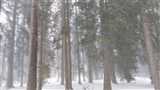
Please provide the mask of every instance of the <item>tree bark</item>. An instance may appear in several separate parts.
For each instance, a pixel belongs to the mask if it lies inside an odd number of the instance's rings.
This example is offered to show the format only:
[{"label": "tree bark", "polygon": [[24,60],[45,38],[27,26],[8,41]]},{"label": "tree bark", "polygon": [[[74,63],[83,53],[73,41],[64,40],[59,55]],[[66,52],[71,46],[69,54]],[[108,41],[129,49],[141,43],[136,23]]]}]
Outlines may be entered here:
[{"label": "tree bark", "polygon": [[43,60],[43,39],[44,33],[43,35],[45,28],[45,21],[42,21],[41,35],[39,36],[41,37],[40,42],[40,52],[39,53],[40,57],[39,62],[39,66],[38,79],[38,90],[42,90],[43,80],[42,76],[43,77],[42,73],[43,71],[42,72]]},{"label": "tree bark", "polygon": [[10,50],[8,60],[8,70],[7,77],[6,86],[8,89],[13,87],[13,69],[14,65],[13,67],[14,55],[14,50],[15,40],[14,42],[15,36],[15,32],[16,22],[17,8],[17,1],[15,0],[14,3],[15,1],[14,6],[13,14],[12,29],[11,34],[12,32],[12,34],[10,38]]},{"label": "tree bark", "polygon": [[2,4],[2,0],[0,0],[0,16],[1,14],[1,10]]},{"label": "tree bark", "polygon": [[92,63],[90,58],[88,58],[88,79],[89,83],[93,83],[92,78],[93,80],[92,75]]},{"label": "tree bark", "polygon": [[24,45],[25,47],[24,42],[24,35],[23,33],[23,37],[22,46],[23,44],[22,51],[22,56],[21,69],[21,82],[20,86],[23,87],[23,78],[24,72],[23,74],[24,70],[23,72],[24,62]]},{"label": "tree bark", "polygon": [[[61,83],[59,84],[64,85],[64,54],[63,56],[64,51],[63,44],[62,45],[62,52],[60,53],[62,53],[61,66]],[[63,40],[63,35],[62,38],[62,43],[64,43]]]},{"label": "tree bark", "polygon": [[77,38],[76,36],[77,44],[77,51],[76,49],[77,53],[77,58],[78,64],[77,62],[78,70],[78,84],[81,84],[81,78],[80,65],[80,59],[79,46],[79,36],[77,22],[78,24],[77,19],[77,6],[76,9],[76,34]]},{"label": "tree bark", "polygon": [[63,0],[62,3],[62,55],[61,68],[61,85],[64,85],[64,77],[67,77],[65,76],[64,75],[64,71],[65,67],[64,69],[65,65],[65,58],[66,60],[65,53],[65,49],[66,51],[65,46],[66,46],[65,43],[66,38],[65,34],[66,36],[65,32],[66,34],[65,29],[65,0]]},{"label": "tree bark", "polygon": [[62,3],[62,57],[64,62],[65,70],[65,90],[69,90],[69,74],[68,67],[69,69],[68,64],[69,62],[68,61],[67,46],[67,34],[66,19],[66,12],[65,14],[66,9],[66,5],[65,0],[63,0]]},{"label": "tree bark", "polygon": [[37,15],[37,10],[38,12],[37,8],[38,4],[38,0],[32,0],[31,3],[32,3],[31,6],[31,14],[30,29],[30,39],[29,54],[29,62],[28,75],[27,86],[27,90],[36,90],[37,88],[37,49],[38,37],[37,39],[38,35],[38,30]]},{"label": "tree bark", "polygon": [[160,88],[159,74],[157,62],[154,56],[153,48],[151,38],[149,29],[147,20],[145,10],[142,6],[141,13],[142,11],[142,19],[143,27],[145,42],[146,46],[147,54],[149,60],[150,68],[150,73],[153,81],[154,87],[155,90],[159,90]]},{"label": "tree bark", "polygon": [[69,82],[68,80],[69,84],[69,89],[71,90],[72,88],[72,68],[71,55],[71,47],[70,34],[70,25],[69,18],[70,20],[69,15],[70,11],[69,13],[69,9],[70,5],[69,7],[69,2],[70,1],[66,0],[67,13],[66,16],[67,14],[67,19],[66,23],[67,25],[67,29],[66,27],[68,34],[68,45],[67,43],[68,49],[68,72],[69,76],[68,74],[69,78],[68,76]]},{"label": "tree bark", "polygon": [[[110,76],[109,63],[108,58],[109,60],[108,56],[109,58],[108,42],[107,43],[106,31],[107,33],[106,29],[108,29],[105,24],[106,24],[107,20],[106,22],[107,17],[106,13],[103,11],[99,12],[102,14],[100,14],[101,26],[101,33],[103,38],[102,39],[102,49],[104,57],[103,65],[104,69],[104,77],[103,90],[111,90],[112,88],[111,87]],[[100,0],[100,6],[101,8],[105,8],[106,10],[106,6],[105,5],[107,4],[106,1],[102,0]]]},{"label": "tree bark", "polygon": [[85,60],[84,56],[83,52],[84,54],[83,48],[82,46],[82,56],[83,60],[82,58],[83,62],[82,68],[83,70],[82,69],[83,77],[83,81],[87,81],[85,79]]}]

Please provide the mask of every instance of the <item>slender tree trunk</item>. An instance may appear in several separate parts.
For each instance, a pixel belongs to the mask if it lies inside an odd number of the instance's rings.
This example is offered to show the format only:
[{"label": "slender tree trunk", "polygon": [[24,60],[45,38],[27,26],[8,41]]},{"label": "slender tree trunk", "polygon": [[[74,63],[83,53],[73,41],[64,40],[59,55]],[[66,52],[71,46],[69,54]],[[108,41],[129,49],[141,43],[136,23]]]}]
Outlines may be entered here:
[{"label": "slender tree trunk", "polygon": [[12,88],[13,86],[13,69],[14,65],[13,67],[14,55],[14,47],[15,41],[14,43],[15,36],[15,32],[16,22],[17,8],[17,1],[15,0],[14,3],[15,1],[13,13],[12,29],[12,34],[10,40],[10,50],[9,55],[10,55],[8,59],[8,69],[7,78],[6,87],[8,88]]},{"label": "slender tree trunk", "polygon": [[69,70],[68,74],[69,78],[68,76],[69,82],[68,80],[69,85],[69,89],[71,90],[72,88],[72,68],[71,55],[71,48],[70,35],[70,25],[69,18],[70,20],[69,15],[70,11],[69,13],[69,9],[70,5],[69,7],[69,2],[70,1],[66,0],[67,14],[66,13],[67,17],[67,23],[66,21],[67,26],[68,38],[68,46],[67,44],[68,48],[68,72]]},{"label": "slender tree trunk", "polygon": [[153,82],[155,90],[159,90],[160,88],[159,74],[157,62],[154,56],[153,48],[151,38],[149,29],[147,20],[145,10],[142,6],[141,13],[142,11],[142,19],[143,27],[145,42],[146,46],[147,54],[149,61],[150,67],[151,71],[150,69],[151,72],[150,73],[153,80]]},{"label": "slender tree trunk", "polygon": [[88,59],[88,79],[89,83],[93,83],[92,78],[93,80],[92,75],[92,63],[89,57]]},{"label": "slender tree trunk", "polygon": [[[62,52],[60,53],[62,53],[61,66],[61,83],[59,84],[64,85],[64,49],[63,44],[62,45]],[[62,43],[63,43],[64,43],[63,39],[63,35],[62,37]]]},{"label": "slender tree trunk", "polygon": [[24,72],[23,74],[24,70],[23,72],[24,62],[24,45],[25,47],[24,42],[24,35],[23,33],[23,38],[22,45],[23,43],[22,52],[22,56],[21,69],[21,82],[20,86],[23,87],[23,78]]},{"label": "slender tree trunk", "polygon": [[2,4],[2,0],[0,0],[0,16],[1,14],[1,10]]},{"label": "slender tree trunk", "polygon": [[[64,85],[64,71],[65,67],[64,69],[65,65],[65,58],[66,60],[65,53],[65,49],[66,51],[65,46],[66,46],[65,43],[66,38],[65,34],[66,36],[65,27],[66,29],[65,24],[65,0],[63,0],[62,3],[62,55],[61,68],[61,85]],[[66,76],[65,75],[65,77],[66,77]]]},{"label": "slender tree trunk", "polygon": [[58,55],[57,61],[58,59],[58,63],[57,70],[58,68],[57,73],[57,81],[59,81],[59,77],[60,73],[59,75],[60,62],[59,60],[60,56],[60,50],[57,50],[57,57]]},{"label": "slender tree trunk", "polygon": [[38,79],[38,90],[42,90],[43,80],[42,76],[43,77],[42,73],[43,59],[43,39],[44,33],[43,35],[45,28],[45,21],[42,21],[42,26],[41,33],[40,38],[41,36],[40,41],[40,50],[39,55],[40,53],[39,66]]},{"label": "slender tree trunk", "polygon": [[83,70],[83,81],[87,81],[85,79],[85,60],[84,56],[83,52],[84,54],[83,48],[82,46],[82,56],[83,60],[82,58],[83,62],[82,68]]},{"label": "slender tree trunk", "polygon": [[66,19],[66,15],[65,10],[66,12],[66,6],[65,8],[66,5],[65,0],[63,0],[62,3],[62,50],[63,48],[62,53],[63,60],[65,63],[65,90],[69,90],[69,82],[70,84],[69,79],[69,69],[67,68],[69,68],[68,64],[69,64],[68,60],[67,47],[68,49],[67,44],[67,34]]},{"label": "slender tree trunk", "polygon": [[80,64],[80,59],[79,46],[79,35],[77,23],[78,23],[77,20],[78,16],[77,18],[77,6],[76,9],[76,34],[77,38],[76,36],[77,44],[77,51],[76,49],[77,53],[77,58],[78,64],[77,62],[78,70],[78,84],[81,84],[81,77]]},{"label": "slender tree trunk", "polygon": [[37,88],[37,48],[38,44],[37,46],[38,40],[38,29],[37,16],[38,0],[32,0],[31,3],[32,3],[31,6],[31,14],[30,29],[30,39],[29,54],[29,62],[28,75],[27,86],[27,90],[36,90]]}]

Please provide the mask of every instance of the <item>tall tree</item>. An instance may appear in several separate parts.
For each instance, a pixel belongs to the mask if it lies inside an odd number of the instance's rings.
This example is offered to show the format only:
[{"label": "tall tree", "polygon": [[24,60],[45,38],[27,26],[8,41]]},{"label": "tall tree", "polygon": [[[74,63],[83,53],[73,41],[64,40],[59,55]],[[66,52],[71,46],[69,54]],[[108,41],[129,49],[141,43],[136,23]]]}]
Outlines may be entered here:
[{"label": "tall tree", "polygon": [[12,25],[12,29],[11,27],[12,31],[11,32],[12,34],[10,38],[10,50],[8,60],[8,69],[7,78],[6,87],[8,88],[12,88],[13,86],[13,69],[14,65],[13,67],[14,57],[14,51],[15,39],[14,41],[15,37],[15,32],[16,22],[17,8],[17,1],[15,0],[14,3],[13,18]]},{"label": "tall tree", "polygon": [[[21,64],[21,82],[20,86],[23,87],[23,82],[24,70],[24,49],[25,43],[24,45],[25,34],[23,32],[22,42],[22,46],[23,44],[22,49],[22,57],[21,61],[22,59]],[[24,25],[25,25],[25,24],[24,23]]]},{"label": "tall tree", "polygon": [[84,54],[85,56],[84,52],[85,53],[83,49],[83,45],[81,48],[81,56],[83,61],[82,64],[82,71],[83,77],[83,81],[86,81],[85,76],[85,59]]},{"label": "tall tree", "polygon": [[[102,41],[102,49],[104,58],[103,62],[104,72],[104,77],[103,90],[111,90],[110,74],[109,65],[109,60],[108,59],[109,55],[108,42],[107,35],[107,31],[110,31],[108,29],[110,28],[106,27],[108,25],[105,25],[108,19],[107,15],[105,11],[101,11],[100,13],[101,27]],[[107,9],[107,5],[108,3],[104,0],[100,0],[100,8],[105,9]]]},{"label": "tall tree", "polygon": [[67,49],[67,35],[66,22],[66,2],[65,1],[67,0],[63,0],[62,3],[62,57],[64,62],[65,70],[65,90],[69,90],[69,81],[68,83],[69,78],[67,77],[69,77],[68,74],[69,76],[68,71],[68,62]]},{"label": "tall tree", "polygon": [[41,21],[40,25],[41,23],[40,27],[41,25],[40,39],[40,44],[39,42],[40,46],[39,44],[40,48],[39,53],[40,58],[39,56],[39,62],[38,75],[38,81],[37,86],[38,84],[38,90],[42,90],[43,80],[43,75],[42,71],[43,73],[42,69],[44,64],[43,63],[43,41],[44,37],[43,39],[44,34],[43,34],[45,29],[45,25],[44,14],[44,2],[42,2],[42,13],[40,23]]},{"label": "tall tree", "polygon": [[1,10],[2,4],[2,0],[0,0],[0,13],[1,15]]},{"label": "tall tree", "polygon": [[36,90],[37,86],[37,47],[38,37],[37,39],[38,34],[38,30],[37,17],[38,0],[32,0],[31,3],[31,13],[30,28],[30,39],[29,54],[29,62],[28,75],[27,86],[27,90]]},{"label": "tall tree", "polygon": [[70,14],[70,9],[69,11],[70,7],[69,0],[66,0],[67,13],[66,16],[67,16],[66,19],[67,17],[66,22],[66,26],[68,27],[66,27],[68,34],[68,44],[67,42],[68,50],[67,48],[68,52],[68,72],[69,76],[68,74],[69,78],[68,76],[69,80],[68,82],[69,84],[69,88],[72,89],[72,68],[71,55],[71,47],[70,34],[71,30],[70,29],[70,19],[69,21],[70,17],[69,18]]},{"label": "tall tree", "polygon": [[78,19],[77,14],[78,10],[77,12],[77,7],[75,8],[76,10],[76,27],[75,25],[76,31],[76,35],[77,47],[77,51],[76,49],[77,54],[77,58],[78,64],[77,62],[78,70],[78,84],[81,84],[81,76],[80,63],[80,58],[79,45],[79,36],[78,27],[77,22],[78,24],[77,19]]},{"label": "tall tree", "polygon": [[[146,11],[144,7],[142,6],[141,10],[142,16],[142,21],[144,36],[145,42],[147,53],[147,55],[149,60],[150,68],[150,73],[153,80],[154,88],[155,90],[159,90],[160,89],[159,72],[157,62],[154,55],[152,43],[151,39],[150,32],[148,24],[149,24],[147,21],[146,12],[144,11]],[[141,4],[143,3],[139,0],[139,3],[140,1],[141,5],[143,5],[145,4]]]}]

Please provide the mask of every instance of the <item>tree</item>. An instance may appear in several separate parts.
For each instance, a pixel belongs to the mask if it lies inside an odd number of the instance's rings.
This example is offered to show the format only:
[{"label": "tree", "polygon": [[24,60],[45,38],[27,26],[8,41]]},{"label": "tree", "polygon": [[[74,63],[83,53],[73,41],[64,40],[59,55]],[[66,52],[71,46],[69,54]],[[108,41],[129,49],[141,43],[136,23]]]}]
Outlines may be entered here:
[{"label": "tree", "polygon": [[78,16],[77,18],[77,6],[76,9],[76,27],[75,25],[76,31],[76,35],[77,47],[77,51],[76,49],[77,54],[77,58],[78,64],[77,62],[78,70],[78,84],[81,84],[81,76],[80,65],[81,61],[80,63],[80,58],[79,45],[79,36],[78,27],[77,22],[78,24],[77,20]]},{"label": "tree", "polygon": [[2,0],[0,0],[0,16],[1,14],[1,10],[2,4]]},{"label": "tree", "polygon": [[[22,43],[23,47],[22,48],[22,57],[21,61],[22,59],[21,64],[21,82],[20,86],[23,87],[23,80],[24,68],[24,45],[25,47],[24,42],[25,38],[25,34],[23,32]],[[25,25],[25,24],[24,23],[24,25]]]},{"label": "tree", "polygon": [[40,23],[41,21],[40,25],[41,23],[41,27],[40,38],[40,45],[39,56],[40,56],[39,60],[39,64],[38,77],[38,85],[37,83],[38,87],[38,90],[42,90],[43,80],[44,82],[43,78],[44,80],[43,75],[42,71],[43,73],[42,68],[44,68],[43,65],[44,65],[43,62],[43,41],[44,37],[43,39],[44,34],[43,34],[45,29],[45,25],[44,14],[44,2],[41,3],[43,3],[42,6],[42,14],[41,18],[42,16]]},{"label": "tree", "polygon": [[6,87],[8,88],[12,88],[13,86],[13,69],[14,65],[13,67],[14,57],[14,50],[15,40],[14,42],[15,36],[15,32],[16,22],[17,8],[17,1],[15,0],[14,3],[13,17],[12,26],[12,31],[11,32],[12,34],[10,38],[10,51],[8,59],[8,69],[7,78]]},{"label": "tree", "polygon": [[[143,32],[144,32],[143,36],[144,34],[145,43],[147,52],[148,60],[149,58],[150,71],[151,77],[152,77],[155,90],[159,90],[160,89],[160,85],[159,87],[160,83],[159,74],[157,62],[154,56],[153,48],[150,34],[150,30],[149,29],[146,15],[145,8],[142,6],[141,11],[142,15],[141,19],[142,17]],[[140,1],[141,5],[143,5],[145,4],[141,4],[143,3],[139,0],[139,3]]]},{"label": "tree", "polygon": [[69,57],[68,59],[67,49],[68,51],[67,42],[67,29],[68,31],[67,27],[67,23],[65,22],[67,22],[66,17],[66,4],[65,0],[63,0],[62,3],[62,57],[64,62],[65,70],[65,90],[68,90],[72,88],[69,87],[70,83],[69,78],[70,80],[69,76],[70,78],[69,73],[69,65],[68,67],[69,63],[69,59],[68,61]]},{"label": "tree", "polygon": [[32,0],[31,5],[31,14],[30,29],[30,39],[29,54],[29,60],[28,75],[27,86],[27,90],[36,90],[37,86],[37,81],[36,83],[37,79],[37,47],[38,37],[37,39],[38,34],[38,30],[37,17],[37,12],[38,0]]},{"label": "tree", "polygon": [[72,62],[71,57],[71,47],[70,34],[71,30],[70,29],[70,16],[69,18],[70,14],[70,10],[69,12],[70,9],[69,0],[66,0],[67,14],[65,15],[67,15],[66,19],[67,17],[66,22],[66,26],[68,27],[66,27],[68,34],[68,44],[67,42],[68,50],[67,48],[68,52],[68,69],[69,73],[68,71],[69,76],[68,74],[69,78],[68,76],[69,80],[68,82],[69,84],[69,88],[72,89],[72,64],[71,60]]},{"label": "tree", "polygon": [[[104,58],[103,62],[104,72],[104,77],[103,90],[111,90],[110,74],[109,65],[109,59],[108,61],[109,57],[108,59],[109,55],[108,42],[107,36],[107,32],[108,30],[109,32],[109,28],[104,24],[108,24],[106,22],[108,21],[108,17],[106,13],[107,12],[101,11],[100,13],[101,27],[102,41],[102,49]],[[104,0],[100,0],[100,8],[108,9],[107,8],[107,2],[105,1],[104,3]],[[107,28],[107,31],[104,31],[106,30]]]}]

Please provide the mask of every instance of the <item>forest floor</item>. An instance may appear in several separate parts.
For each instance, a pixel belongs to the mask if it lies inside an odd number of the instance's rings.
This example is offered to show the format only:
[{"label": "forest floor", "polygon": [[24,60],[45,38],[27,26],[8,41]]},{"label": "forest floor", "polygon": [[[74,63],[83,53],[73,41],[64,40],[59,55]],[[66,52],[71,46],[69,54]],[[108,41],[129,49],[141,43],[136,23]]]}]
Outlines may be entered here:
[{"label": "forest floor", "polygon": [[[154,90],[149,78],[136,77],[134,82],[133,80],[131,83],[127,83],[124,81],[118,81],[118,84],[112,84],[112,90]],[[103,90],[103,80],[94,80],[93,83],[82,82],[82,84],[80,85],[75,81],[73,81],[73,89],[76,90]],[[44,85],[42,90],[64,90],[65,85],[64,87],[64,85],[60,85],[60,83],[55,81],[51,79],[47,80],[49,81],[49,83],[45,85]],[[26,90],[26,87],[19,87],[19,83],[15,83],[14,86],[15,84],[15,88],[9,89],[10,90]],[[2,90],[8,90],[4,88],[3,88]],[[25,84],[24,86],[26,86]]]}]

